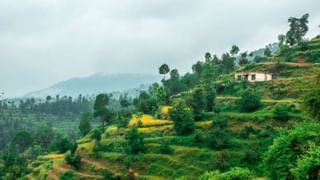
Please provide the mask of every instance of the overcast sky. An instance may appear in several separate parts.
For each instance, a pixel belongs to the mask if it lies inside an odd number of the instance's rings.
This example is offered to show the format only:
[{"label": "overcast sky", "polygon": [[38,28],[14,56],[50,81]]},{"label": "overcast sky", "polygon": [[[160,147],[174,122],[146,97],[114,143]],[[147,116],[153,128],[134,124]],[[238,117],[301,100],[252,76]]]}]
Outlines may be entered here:
[{"label": "overcast sky", "polygon": [[157,73],[159,66],[163,63],[167,63],[173,68],[177,68],[183,72],[190,70],[191,65],[202,57],[206,51],[219,55],[223,52],[228,50],[232,44],[236,44],[244,51],[257,49],[277,40],[277,35],[288,30],[287,20],[289,16],[300,16],[305,13],[310,12],[309,37],[316,35],[320,30],[318,26],[320,22],[320,0],[315,0],[0,0],[0,91],[4,91],[8,95],[18,95],[47,87],[57,82],[74,77],[85,76],[96,73]]}]

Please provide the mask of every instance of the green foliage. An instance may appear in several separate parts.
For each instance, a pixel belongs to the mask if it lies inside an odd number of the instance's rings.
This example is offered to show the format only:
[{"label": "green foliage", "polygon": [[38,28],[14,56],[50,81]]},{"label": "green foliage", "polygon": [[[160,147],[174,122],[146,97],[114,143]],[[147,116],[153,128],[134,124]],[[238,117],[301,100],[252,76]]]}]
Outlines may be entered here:
[{"label": "green foliage", "polygon": [[228,53],[226,53],[222,55],[222,70],[224,73],[228,73],[234,70],[235,66],[235,62],[236,58],[229,55],[231,54]]},{"label": "green foliage", "polygon": [[290,116],[289,112],[291,111],[291,107],[285,104],[279,104],[275,106],[273,112],[272,111],[273,115],[273,118],[279,120],[284,121],[288,121],[290,117]]},{"label": "green foliage", "polygon": [[243,66],[249,63],[249,61],[247,57],[247,55],[248,57],[247,52],[242,53],[240,54],[239,65],[242,66]]},{"label": "green foliage", "polygon": [[208,86],[205,88],[205,92],[206,106],[206,111],[209,111],[210,112],[214,110],[215,105],[216,93],[216,89],[212,86]]},{"label": "green foliage", "polygon": [[72,150],[73,149],[73,145],[71,141],[67,138],[62,136],[63,135],[57,135],[54,139],[49,146],[50,151],[56,151],[62,153],[64,153],[68,151],[68,150]]},{"label": "green foliage", "polygon": [[240,133],[241,137],[246,138],[247,138],[251,135],[249,134],[253,134],[256,133],[256,129],[251,126],[247,126],[247,124],[241,131]]},{"label": "green foliage", "polygon": [[226,116],[220,115],[216,115],[212,123],[212,129],[218,129],[225,130],[228,126],[228,118]]},{"label": "green foliage", "polygon": [[280,47],[284,44],[286,37],[285,35],[281,34],[279,36],[278,34],[279,45]]},{"label": "green foliage", "polygon": [[301,18],[291,17],[288,20],[290,29],[289,30],[286,35],[286,42],[291,45],[293,45],[301,42],[306,34],[308,30],[308,25],[307,27],[308,22],[309,14],[304,14]]},{"label": "green foliage", "polygon": [[170,147],[170,145],[166,142],[164,142],[164,144],[163,142],[159,148],[160,153],[165,154],[172,154],[174,150],[174,149]]},{"label": "green foliage", "polygon": [[194,135],[193,136],[193,142],[198,143],[203,143],[204,142],[206,137],[205,137],[204,133],[201,132],[203,131],[195,131]]},{"label": "green foliage", "polygon": [[163,81],[165,79],[165,75],[171,71],[170,70],[170,69],[168,65],[166,64],[162,64],[159,68],[159,74],[160,74],[164,75]]},{"label": "green foliage", "polygon": [[64,159],[66,163],[77,169],[79,169],[81,165],[81,155],[80,157],[79,153],[72,153],[71,151],[67,151],[69,152],[65,153],[65,155]]},{"label": "green foliage", "polygon": [[[304,106],[309,114],[313,117],[318,120],[320,120],[320,92],[319,83],[316,84],[318,85],[316,85],[305,95],[304,100]],[[318,82],[320,82],[319,79]],[[320,75],[319,76],[320,78]]]},{"label": "green foliage", "polygon": [[300,40],[302,41],[298,43],[300,44],[298,44],[300,48],[301,51],[305,51],[308,50],[309,41],[305,39],[302,39],[304,40]]},{"label": "green foliage", "polygon": [[101,175],[103,176],[102,180],[119,180],[120,178],[113,176],[112,172],[110,172],[110,171],[106,169],[102,169],[101,171]]},{"label": "green foliage", "polygon": [[247,90],[246,90],[241,94],[241,98],[238,100],[236,102],[237,105],[242,112],[252,112],[258,110],[262,105],[261,101],[261,97],[258,93],[253,91],[254,90],[249,89]]},{"label": "green foliage", "polygon": [[306,123],[306,122],[302,124],[297,124],[293,129],[283,133],[277,138],[275,139],[273,144],[269,147],[267,152],[265,153],[263,162],[265,167],[266,173],[271,179],[293,179],[294,175],[290,169],[295,169],[297,166],[297,162],[299,158],[305,156],[308,152],[309,147],[311,142],[319,146],[320,129],[320,125],[316,123]]},{"label": "green foliage", "polygon": [[156,99],[145,91],[141,91],[138,98],[134,100],[136,101],[135,104],[139,112],[142,112],[146,114],[153,114],[154,111],[158,109],[158,105]]},{"label": "green foliage", "polygon": [[224,130],[218,129],[212,129],[209,134],[209,138],[208,142],[210,147],[216,149],[223,149],[227,148],[231,146],[230,138],[228,134]]},{"label": "green foliage", "polygon": [[[15,146],[11,145],[8,150],[4,151],[2,156],[3,164],[3,168],[0,167],[0,169],[2,172],[0,175],[2,174],[4,179],[15,179],[24,175],[28,172],[27,165],[28,162],[26,158],[20,155]],[[1,175],[0,178],[2,178]]]},{"label": "green foliage", "polygon": [[260,163],[261,162],[260,153],[260,152],[254,149],[249,149],[245,151],[244,154],[244,155],[241,160],[247,164],[249,166],[256,165]]},{"label": "green foliage", "polygon": [[269,57],[272,55],[272,52],[268,46],[267,46],[264,51],[264,56]]},{"label": "green foliage", "polygon": [[100,130],[98,129],[94,129],[92,133],[91,138],[94,139],[99,142],[101,139],[102,134]]},{"label": "green foliage", "polygon": [[248,180],[252,178],[253,176],[253,174],[249,169],[237,167],[233,167],[235,168],[231,168],[229,171],[222,173],[219,171],[215,171],[207,172],[201,176],[200,176],[199,180]]},{"label": "green foliage", "polygon": [[174,128],[177,134],[179,135],[183,135],[192,133],[194,130],[194,124],[195,124],[190,111],[183,102],[179,102],[170,109],[169,114],[170,119],[174,122]]},{"label": "green foliage", "polygon": [[102,127],[104,127],[105,123],[110,123],[112,119],[112,115],[113,115],[111,110],[107,108],[107,106],[109,103],[109,95],[107,94],[99,94],[98,96],[97,94],[94,104],[94,114],[93,114],[95,118],[99,118],[102,124]]},{"label": "green foliage", "polygon": [[67,171],[63,173],[60,175],[59,176],[59,180],[76,180],[76,175],[75,177],[74,171],[70,170],[68,171]]},{"label": "green foliage", "polygon": [[240,50],[238,46],[234,45],[231,47],[230,54],[234,56],[234,55],[238,54]]},{"label": "green foliage", "polygon": [[35,137],[35,143],[40,145],[43,149],[48,149],[49,145],[51,144],[54,139],[54,138],[56,135],[52,129],[48,126],[41,126],[36,130]]},{"label": "green foliage", "polygon": [[91,129],[91,126],[90,121],[92,117],[92,114],[90,113],[83,113],[81,116],[80,121],[79,128],[81,136],[86,136],[84,135],[88,134]]},{"label": "green foliage", "polygon": [[306,153],[297,160],[297,166],[293,168],[290,170],[295,178],[295,179],[300,180],[309,179],[307,180],[319,179],[320,177],[319,171],[320,169],[320,146],[313,143],[311,143],[310,145],[309,143],[309,148]]},{"label": "green foliage", "polygon": [[90,110],[91,103],[89,99],[80,95],[76,99],[69,96],[69,97],[65,96],[61,97],[58,95],[54,98],[48,95],[45,101],[40,101],[34,98],[29,98],[20,100],[18,108],[20,110],[24,113],[28,112],[37,113],[42,113],[56,115],[61,116],[65,116],[73,114],[77,115],[82,112],[86,112]]},{"label": "green foliage", "polygon": [[189,100],[190,102],[189,103],[192,108],[193,112],[194,119],[197,120],[201,120],[203,111],[206,107],[206,95],[203,89],[201,88],[196,88],[192,94],[190,100]]},{"label": "green foliage", "polygon": [[129,129],[125,137],[127,146],[126,149],[129,154],[136,154],[142,152],[143,152],[147,149],[145,149],[144,140],[144,135],[138,131],[138,127],[137,126],[133,126],[133,127]]},{"label": "green foliage", "polygon": [[117,126],[120,128],[127,128],[130,120],[130,118],[125,117],[120,114],[118,114],[117,122]]},{"label": "green foliage", "polygon": [[17,133],[12,142],[13,143],[17,146],[18,150],[21,152],[25,151],[28,147],[32,146],[33,142],[33,139],[29,133],[25,131],[21,131]]}]

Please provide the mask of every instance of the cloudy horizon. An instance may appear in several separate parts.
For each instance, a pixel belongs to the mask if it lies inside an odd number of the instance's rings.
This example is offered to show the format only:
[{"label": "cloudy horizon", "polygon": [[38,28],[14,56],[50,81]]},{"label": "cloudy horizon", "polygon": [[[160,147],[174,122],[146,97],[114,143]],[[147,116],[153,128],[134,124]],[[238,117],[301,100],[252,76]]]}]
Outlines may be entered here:
[{"label": "cloudy horizon", "polygon": [[312,37],[319,33],[320,15],[320,0],[299,0],[292,2],[292,0],[242,0],[202,0],[198,1],[186,0],[125,0],[121,1],[113,0],[67,0],[1,0],[0,5],[0,59],[1,64],[0,79],[1,83],[0,90],[4,92],[9,96],[14,96],[48,87],[55,83],[75,77],[81,77],[99,73],[109,74],[122,73],[156,74],[160,65],[166,63],[171,67],[183,72],[189,71],[192,64],[201,58],[205,52],[209,52],[220,55],[229,50],[232,44],[238,45],[242,51],[250,51],[265,47],[269,43],[276,42],[278,34],[284,34],[288,29],[287,19],[291,16],[299,17],[305,13],[310,13],[308,38]]}]

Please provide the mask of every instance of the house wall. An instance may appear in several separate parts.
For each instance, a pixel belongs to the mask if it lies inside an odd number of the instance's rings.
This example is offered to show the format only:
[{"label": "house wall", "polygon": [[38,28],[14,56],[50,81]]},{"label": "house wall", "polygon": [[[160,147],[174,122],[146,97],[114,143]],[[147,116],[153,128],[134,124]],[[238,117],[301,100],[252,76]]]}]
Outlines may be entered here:
[{"label": "house wall", "polygon": [[244,77],[248,76],[247,80],[250,82],[254,82],[267,81],[272,80],[272,76],[271,74],[263,73],[254,72],[251,72],[247,73],[236,73],[235,76],[236,81],[239,81],[238,76],[241,76],[241,79],[247,79]]}]

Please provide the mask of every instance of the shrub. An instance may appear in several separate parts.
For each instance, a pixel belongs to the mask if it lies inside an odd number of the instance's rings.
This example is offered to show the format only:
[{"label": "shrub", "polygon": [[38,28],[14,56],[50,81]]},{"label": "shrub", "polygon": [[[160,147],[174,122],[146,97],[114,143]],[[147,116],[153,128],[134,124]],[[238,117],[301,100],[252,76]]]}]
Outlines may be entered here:
[{"label": "shrub", "polygon": [[96,140],[99,141],[101,140],[101,136],[102,134],[100,130],[99,129],[95,129],[92,134],[91,137],[91,138]]},{"label": "shrub", "polygon": [[83,113],[81,116],[80,121],[79,128],[81,136],[85,136],[91,129],[90,120],[92,118],[92,114],[90,113]]},{"label": "shrub", "polygon": [[159,149],[160,151],[160,153],[165,154],[172,154],[174,150],[171,148],[167,142],[163,142],[165,143],[162,143]]},{"label": "shrub", "polygon": [[224,151],[217,153],[215,157],[215,160],[213,164],[213,167],[216,169],[224,171],[228,169],[231,165],[229,161],[228,160],[229,156],[230,156],[228,152],[227,151]]},{"label": "shrub", "polygon": [[102,169],[101,172],[100,172],[103,178],[101,179],[106,180],[115,180],[119,178],[114,177],[112,173],[108,170],[106,169]]},{"label": "shrub", "polygon": [[256,130],[251,126],[247,126],[247,125],[241,130],[240,134],[242,138],[247,138],[251,135],[249,134],[256,133]]},{"label": "shrub", "polygon": [[258,93],[253,91],[249,89],[250,90],[246,90],[241,94],[241,98],[238,100],[236,102],[237,105],[242,112],[252,112],[258,110],[262,105],[261,101],[261,97]]},{"label": "shrub", "polygon": [[125,137],[127,145],[127,152],[131,154],[135,154],[146,151],[145,150],[144,141],[144,135],[138,131],[138,127],[136,126],[132,126],[134,127],[130,128]]},{"label": "shrub", "polygon": [[252,176],[252,172],[249,169],[236,167],[235,168],[231,168],[231,170],[222,174],[222,179],[229,180],[236,180],[234,179],[241,180],[246,180],[251,179],[253,175]]},{"label": "shrub", "polygon": [[[315,85],[305,96],[304,101],[304,106],[308,113],[313,117],[318,120],[320,120],[320,90],[319,86]],[[320,75],[319,73],[318,78],[320,79]],[[320,80],[319,79],[318,81],[320,82]]]},{"label": "shrub", "polygon": [[183,135],[192,133],[194,130],[194,124],[195,124],[190,111],[183,102],[180,102],[170,109],[169,114],[170,119],[174,122],[174,128],[177,134],[179,135]]},{"label": "shrub", "polygon": [[72,150],[73,146],[74,146],[71,141],[68,138],[64,137],[60,136],[62,135],[57,135],[54,140],[53,140],[49,146],[49,149],[52,151],[57,151],[61,153],[64,153],[68,151],[68,150]]},{"label": "shrub", "polygon": [[319,169],[320,165],[320,146],[313,143],[309,145],[310,147],[306,154],[300,157],[297,162],[297,166],[294,168],[293,168],[290,170],[296,179],[320,179]]},{"label": "shrub", "polygon": [[237,167],[233,167],[235,168],[231,168],[229,171],[222,173],[219,171],[206,172],[206,173],[199,177],[201,178],[198,179],[203,180],[247,180],[252,179],[253,175],[251,171],[249,169]]},{"label": "shrub", "polygon": [[273,112],[272,111],[273,115],[273,118],[277,120],[286,121],[288,121],[290,117],[289,113],[291,109],[290,106],[283,104],[279,104],[275,106]]},{"label": "shrub", "polygon": [[206,106],[206,98],[204,90],[201,88],[196,88],[193,93],[192,93],[190,98],[188,102],[192,108],[193,114],[194,119],[197,120],[201,120],[203,111],[205,110]]},{"label": "shrub", "polygon": [[142,154],[130,154],[126,156],[125,157],[123,160],[123,162],[127,168],[138,166],[139,164],[141,165],[144,161],[144,155]]},{"label": "shrub", "polygon": [[120,128],[127,128],[130,121],[130,118],[122,117],[124,116],[120,116],[119,115],[118,120],[117,126]]},{"label": "shrub", "polygon": [[230,147],[230,139],[227,133],[224,131],[220,129],[214,129],[210,131],[209,137],[208,144],[209,142],[209,147],[217,149],[223,149],[229,147]]},{"label": "shrub", "polygon": [[214,121],[212,123],[212,128],[215,129],[219,129],[223,130],[227,128],[228,126],[228,118],[226,116],[218,115],[214,118]]},{"label": "shrub", "polygon": [[76,180],[76,178],[74,172],[72,170],[68,170],[70,171],[67,171],[63,173],[59,176],[59,180]]},{"label": "shrub", "polygon": [[306,122],[302,124],[298,124],[292,129],[282,133],[279,137],[275,139],[273,143],[264,155],[263,162],[265,169],[267,175],[272,179],[294,179],[294,173],[291,172],[290,169],[295,169],[298,163],[297,162],[300,157],[308,156],[308,150],[311,143],[313,143],[319,146],[320,129],[320,125],[317,123],[308,123]]},{"label": "shrub", "polygon": [[246,150],[244,155],[242,159],[242,161],[247,163],[248,164],[252,165],[257,164],[260,162],[260,156],[259,152],[256,152],[258,151],[247,149],[249,150]]},{"label": "shrub", "polygon": [[193,142],[198,143],[203,143],[205,139],[205,137],[204,133],[203,133],[200,131],[196,131],[193,136]]},{"label": "shrub", "polygon": [[65,158],[64,159],[66,163],[77,169],[79,169],[81,164],[81,157],[78,153],[72,154],[71,151],[69,151],[65,154]]}]

